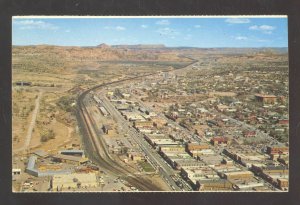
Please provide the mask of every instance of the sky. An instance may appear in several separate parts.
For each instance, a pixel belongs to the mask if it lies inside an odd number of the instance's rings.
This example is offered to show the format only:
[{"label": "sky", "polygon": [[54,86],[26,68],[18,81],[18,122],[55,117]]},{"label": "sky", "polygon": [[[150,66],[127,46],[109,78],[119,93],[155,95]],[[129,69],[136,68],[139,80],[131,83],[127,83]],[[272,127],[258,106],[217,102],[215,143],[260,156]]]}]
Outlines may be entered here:
[{"label": "sky", "polygon": [[95,46],[104,43],[109,45],[134,44],[163,44],[169,47],[198,47],[202,48],[225,47],[288,47],[287,18],[283,17],[245,17],[229,16],[211,18],[207,17],[203,18],[196,17],[180,18],[162,17],[164,18],[141,18],[122,18],[118,17],[112,18],[71,18],[13,17],[12,26],[12,45],[36,45],[43,44],[67,46]]}]

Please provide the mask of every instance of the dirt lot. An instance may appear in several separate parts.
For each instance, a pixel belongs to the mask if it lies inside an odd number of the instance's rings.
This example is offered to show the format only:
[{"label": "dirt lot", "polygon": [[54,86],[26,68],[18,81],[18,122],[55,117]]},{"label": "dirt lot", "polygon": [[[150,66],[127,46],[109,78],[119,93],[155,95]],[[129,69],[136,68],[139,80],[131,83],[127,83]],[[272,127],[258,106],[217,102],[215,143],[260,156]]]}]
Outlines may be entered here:
[{"label": "dirt lot", "polygon": [[12,124],[13,128],[12,133],[13,141],[13,147],[14,149],[18,149],[22,147],[23,146],[25,141],[25,137],[27,133],[27,126],[30,122],[32,117],[32,113],[35,107],[35,103],[34,102],[38,94],[38,90],[33,90],[27,89],[20,88],[16,89],[13,89],[12,94],[13,101],[12,104]]}]

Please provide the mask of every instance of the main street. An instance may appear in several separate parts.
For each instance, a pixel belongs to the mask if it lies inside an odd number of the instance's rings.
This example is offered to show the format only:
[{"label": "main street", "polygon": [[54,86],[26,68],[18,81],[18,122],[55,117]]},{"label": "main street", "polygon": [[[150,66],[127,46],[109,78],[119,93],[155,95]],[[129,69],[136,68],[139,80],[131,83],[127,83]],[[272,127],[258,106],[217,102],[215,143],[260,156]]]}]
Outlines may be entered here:
[{"label": "main street", "polygon": [[83,131],[84,148],[87,154],[91,160],[99,165],[101,169],[107,173],[112,176],[117,177],[119,176],[132,185],[136,187],[140,190],[147,191],[160,190],[160,188],[158,187],[149,180],[139,177],[135,175],[126,168],[117,163],[115,160],[111,159],[106,149],[105,150],[105,145],[95,130],[95,125],[92,120],[89,112],[86,106],[87,101],[87,96],[88,92],[87,92],[78,99],[79,107],[78,118],[82,133]]},{"label": "main street", "polygon": [[[93,87],[85,91],[79,96],[78,101],[78,107],[79,111],[77,116],[80,123],[81,121],[81,127],[86,143],[90,146],[85,148],[86,152],[90,154],[97,163],[103,167],[106,171],[111,173],[114,175],[127,175],[126,180],[134,184],[138,187],[142,187],[146,189],[154,186],[150,184],[147,185],[142,182],[147,183],[147,181],[141,179],[136,176],[110,158],[109,154],[105,148],[105,144],[103,143],[103,139],[98,138],[95,129],[88,112],[83,101],[88,96],[91,91],[108,86],[125,82],[129,80],[141,79],[142,77],[157,75],[158,73],[144,75],[102,84]],[[128,134],[132,135],[132,139],[138,144],[149,157],[150,163],[154,164],[158,169],[163,178],[172,189],[177,191],[181,190],[176,184],[172,178],[170,177],[174,172],[157,153],[153,151],[145,141],[143,141],[143,136],[135,131],[130,125],[110,103],[106,101],[106,108],[110,113],[116,122],[121,122],[123,128]],[[186,191],[192,190],[188,185],[184,185]],[[190,68],[195,62],[193,63],[181,69]],[[158,189],[150,189],[154,191]]]},{"label": "main street", "polygon": [[[126,133],[139,145],[142,150],[148,157],[151,163],[159,170],[161,175],[162,175],[164,180],[169,184],[171,188],[177,191],[182,190],[176,185],[175,181],[169,176],[176,174],[172,168],[168,166],[165,162],[157,152],[153,152],[153,150],[149,145],[144,139],[142,134],[135,130],[128,121],[125,120],[123,116],[119,113],[106,97],[103,94],[101,97],[103,104],[110,114],[112,115],[114,119],[116,119],[117,123],[121,125],[124,132],[125,133]],[[188,190],[192,190],[188,187],[186,187]]]}]

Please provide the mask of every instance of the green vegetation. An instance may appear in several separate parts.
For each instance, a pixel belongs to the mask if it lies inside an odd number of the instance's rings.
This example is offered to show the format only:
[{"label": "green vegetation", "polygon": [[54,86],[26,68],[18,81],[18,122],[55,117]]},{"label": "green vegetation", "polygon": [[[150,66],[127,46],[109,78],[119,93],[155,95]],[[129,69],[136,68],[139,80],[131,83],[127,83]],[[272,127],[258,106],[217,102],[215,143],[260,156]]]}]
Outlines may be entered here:
[{"label": "green vegetation", "polygon": [[70,112],[74,111],[74,107],[72,105],[75,101],[75,97],[73,96],[63,96],[58,100],[57,104],[61,109],[67,112]]},{"label": "green vegetation", "polygon": [[145,172],[154,172],[155,171],[153,167],[147,162],[146,161],[143,161],[139,162],[139,164],[143,169]]},{"label": "green vegetation", "polygon": [[48,130],[43,130],[40,135],[41,137],[41,142],[46,142],[51,139],[54,139],[55,138],[55,134],[53,130],[54,129],[46,129]]},{"label": "green vegetation", "polygon": [[236,101],[234,97],[226,96],[223,96],[219,97],[219,98],[221,102],[222,103],[228,105],[234,102],[235,101]]}]

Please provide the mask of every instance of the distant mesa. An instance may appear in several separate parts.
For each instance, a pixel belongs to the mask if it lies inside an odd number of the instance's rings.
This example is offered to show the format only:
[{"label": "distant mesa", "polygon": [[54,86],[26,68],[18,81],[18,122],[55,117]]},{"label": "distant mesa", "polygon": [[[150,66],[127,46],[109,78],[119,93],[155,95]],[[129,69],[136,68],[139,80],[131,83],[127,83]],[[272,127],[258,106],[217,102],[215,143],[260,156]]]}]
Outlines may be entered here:
[{"label": "distant mesa", "polygon": [[164,44],[139,44],[135,45],[113,45],[112,47],[116,48],[131,49],[157,49],[166,48]]},{"label": "distant mesa", "polygon": [[102,48],[110,48],[111,46],[104,43],[98,45],[95,47]]}]

